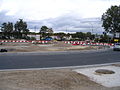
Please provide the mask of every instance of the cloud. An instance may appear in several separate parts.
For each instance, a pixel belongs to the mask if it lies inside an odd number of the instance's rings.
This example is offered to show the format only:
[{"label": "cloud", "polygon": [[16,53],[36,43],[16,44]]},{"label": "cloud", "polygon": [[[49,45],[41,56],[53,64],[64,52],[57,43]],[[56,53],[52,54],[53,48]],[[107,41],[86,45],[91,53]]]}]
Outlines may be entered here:
[{"label": "cloud", "polygon": [[8,11],[1,11],[0,14],[0,23],[7,22],[16,22],[14,21],[18,19],[15,17],[6,15]]},{"label": "cloud", "polygon": [[3,0],[1,7],[1,10],[8,10],[7,15],[14,15],[18,17],[24,17],[25,19],[32,20],[40,20],[52,18],[55,18],[65,14],[68,13],[74,12],[77,13],[84,18],[99,17],[100,17],[103,12],[109,7],[114,4],[119,5],[119,0]]},{"label": "cloud", "polygon": [[[102,23],[100,18],[82,18],[81,15],[80,17],[78,13],[72,12],[73,13],[68,13],[55,18],[52,18],[40,20],[28,20],[22,19],[27,22],[28,26],[28,28],[32,31],[34,31],[39,32],[41,27],[44,25],[45,25],[50,28],[54,28],[52,29],[56,32],[71,32],[69,33],[76,32],[92,32],[92,29],[94,33],[101,33],[103,32],[103,28],[102,30],[101,25]],[[19,20],[19,17],[11,16],[13,15],[9,16],[11,15],[5,15],[9,12],[7,11],[3,11],[1,12],[0,13],[0,23],[7,22],[12,22],[14,23]]]},{"label": "cloud", "polygon": [[[77,32],[92,32],[92,29],[94,33],[102,33],[103,31],[102,27],[101,26],[102,22],[101,22],[100,18],[83,18],[77,15],[76,13],[72,14],[69,13],[55,18],[51,18],[42,20],[28,20],[30,21],[23,20],[25,21],[26,21],[28,25],[28,28],[33,31],[39,32],[40,28],[44,25],[45,25],[50,28],[54,28],[52,29],[56,32],[68,32],[66,33],[70,32],[68,33]],[[0,23],[6,22],[10,22],[8,21],[15,23],[17,21],[18,21],[19,18],[18,18],[11,16],[6,15],[7,11],[3,11],[5,12],[0,12],[0,21],[1,19]]]},{"label": "cloud", "polygon": [[[103,29],[101,26],[102,23],[100,19],[102,14],[112,5],[119,5],[119,0],[23,0],[0,0],[3,2],[0,2],[0,22],[6,22],[10,21],[11,22],[15,22],[20,18],[24,19],[25,22],[26,20],[28,24],[28,28],[32,29],[30,30],[35,30],[35,28],[39,31],[41,26],[45,25],[49,27],[51,27],[57,32],[81,32],[79,31],[85,32],[92,31],[92,29],[94,33],[100,33],[104,30]],[[99,18],[94,18],[97,17]]]},{"label": "cloud", "polygon": [[47,27],[54,28],[52,29],[56,32],[68,32],[66,33],[71,32],[69,33],[76,32],[90,32],[97,33],[101,33],[103,32],[103,28],[101,26],[102,23],[100,18],[83,18],[79,17],[75,14],[67,14],[56,18],[52,18],[38,21],[32,21],[28,22],[29,26],[31,29],[35,29],[36,26],[38,31],[39,31],[41,26],[46,25]]}]

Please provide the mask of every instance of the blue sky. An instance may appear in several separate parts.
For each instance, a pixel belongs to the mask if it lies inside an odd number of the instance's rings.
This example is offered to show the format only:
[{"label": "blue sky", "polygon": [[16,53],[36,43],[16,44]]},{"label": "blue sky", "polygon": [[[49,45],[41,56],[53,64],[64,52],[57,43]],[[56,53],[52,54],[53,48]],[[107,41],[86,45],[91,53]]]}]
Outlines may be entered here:
[{"label": "blue sky", "polygon": [[14,22],[20,18],[23,18],[28,24],[28,28],[32,30],[34,30],[34,27],[38,27],[37,28],[39,32],[39,28],[43,25],[45,25],[52,28],[56,32],[80,32],[78,31],[87,32],[93,30],[94,33],[101,33],[103,30],[101,26],[101,15],[112,5],[119,5],[120,1],[118,0],[0,0],[0,18],[1,22],[12,21]]}]

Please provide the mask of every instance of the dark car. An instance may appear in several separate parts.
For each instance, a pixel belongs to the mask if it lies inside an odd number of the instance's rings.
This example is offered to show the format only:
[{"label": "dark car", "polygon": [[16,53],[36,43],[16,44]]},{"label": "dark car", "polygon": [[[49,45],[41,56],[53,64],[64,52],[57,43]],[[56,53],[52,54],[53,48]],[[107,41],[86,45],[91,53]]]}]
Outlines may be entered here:
[{"label": "dark car", "polygon": [[50,41],[53,40],[51,37],[46,37],[44,40]]},{"label": "dark car", "polygon": [[116,51],[120,50],[120,43],[115,43],[113,49],[115,51]]},{"label": "dark car", "polygon": [[0,49],[0,52],[7,52],[7,49]]}]

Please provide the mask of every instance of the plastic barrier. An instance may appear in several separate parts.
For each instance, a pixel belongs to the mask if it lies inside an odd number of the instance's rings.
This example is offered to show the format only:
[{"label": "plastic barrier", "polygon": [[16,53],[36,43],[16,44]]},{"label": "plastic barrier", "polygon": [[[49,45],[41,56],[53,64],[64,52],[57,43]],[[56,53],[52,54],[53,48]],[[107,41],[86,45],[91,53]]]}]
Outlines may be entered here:
[{"label": "plastic barrier", "polygon": [[85,45],[83,46],[87,45],[100,46],[113,46],[115,44],[111,43],[87,43],[84,41],[67,41],[63,42],[66,44],[79,45]]},{"label": "plastic barrier", "polygon": [[32,43],[37,42],[42,44],[46,44],[50,42],[49,41],[45,41],[37,40],[32,41],[22,40],[0,40],[0,43]]}]

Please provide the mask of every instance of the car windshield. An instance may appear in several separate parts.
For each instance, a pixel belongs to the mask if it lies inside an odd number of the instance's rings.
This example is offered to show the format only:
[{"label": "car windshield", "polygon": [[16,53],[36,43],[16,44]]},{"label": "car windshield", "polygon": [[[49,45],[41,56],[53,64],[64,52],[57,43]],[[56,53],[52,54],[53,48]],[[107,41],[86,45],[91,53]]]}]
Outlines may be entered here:
[{"label": "car windshield", "polygon": [[115,45],[120,45],[120,43],[116,43]]}]

